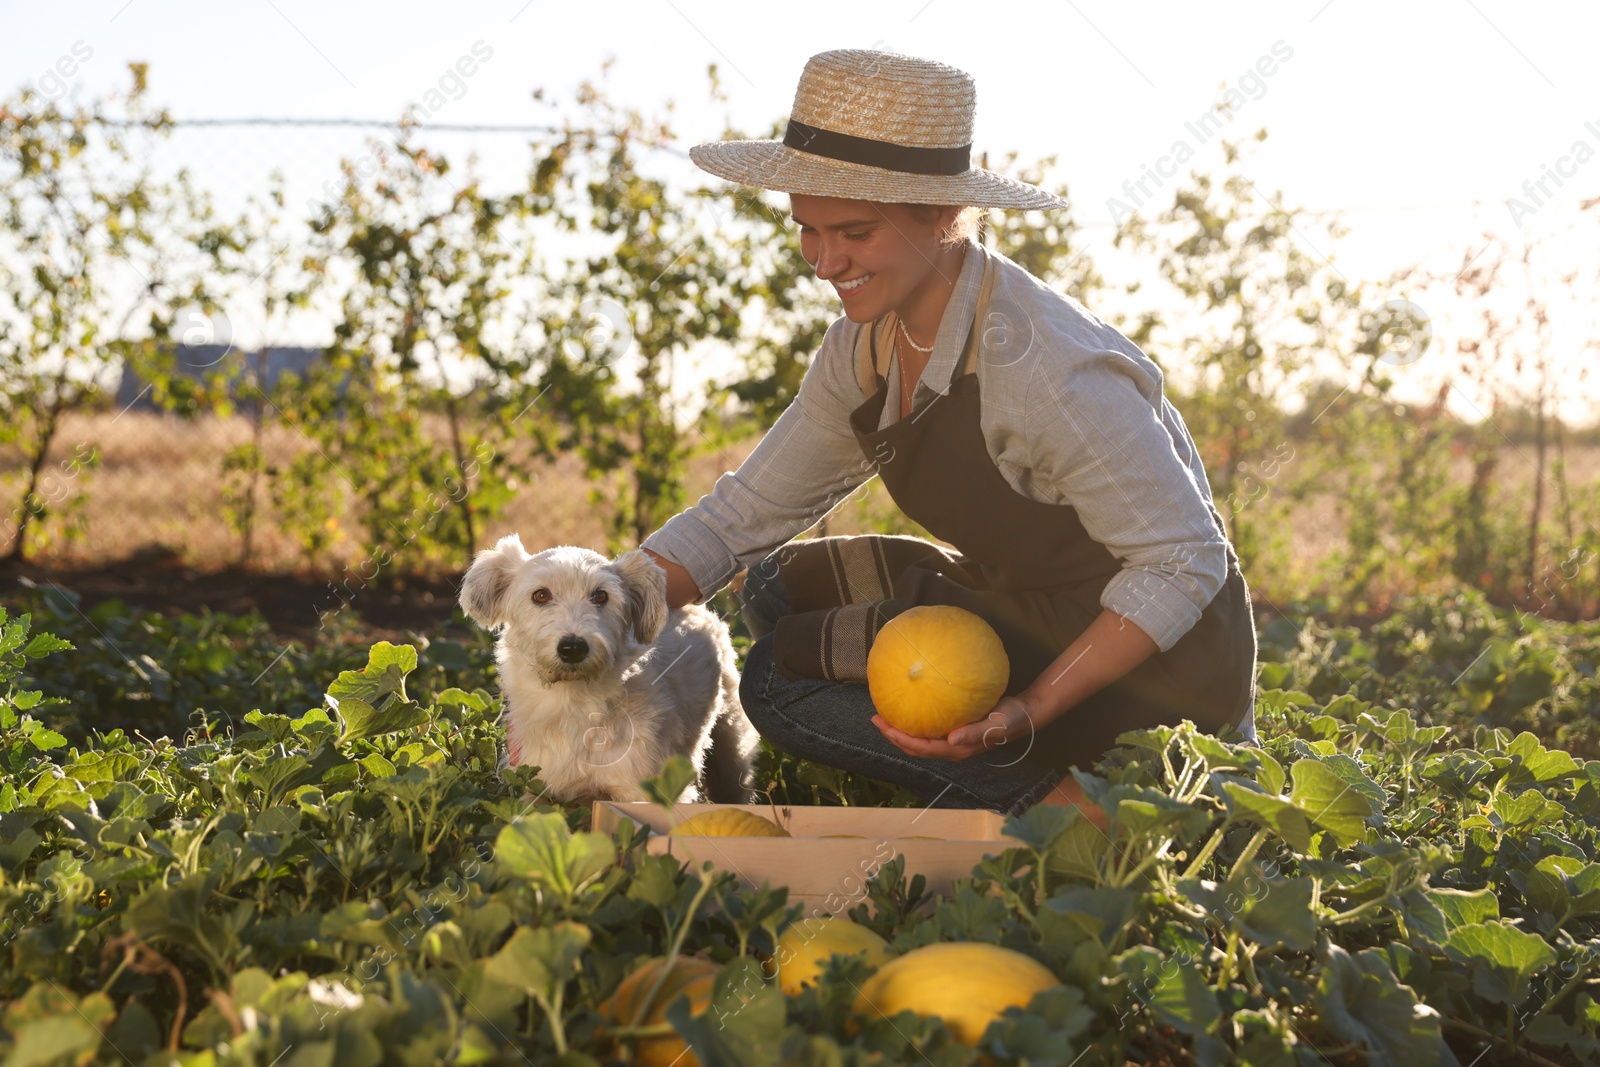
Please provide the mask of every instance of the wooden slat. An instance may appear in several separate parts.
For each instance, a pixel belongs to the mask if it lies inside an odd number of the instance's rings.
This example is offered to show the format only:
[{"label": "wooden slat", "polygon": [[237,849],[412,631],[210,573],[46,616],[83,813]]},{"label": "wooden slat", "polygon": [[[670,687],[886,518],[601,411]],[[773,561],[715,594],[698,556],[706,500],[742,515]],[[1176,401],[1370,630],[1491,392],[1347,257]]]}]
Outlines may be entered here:
[{"label": "wooden slat", "polygon": [[[645,847],[650,854],[669,854],[697,866],[706,861],[735,874],[746,888],[787,885],[790,900],[806,904],[806,914],[842,914],[865,897],[865,881],[896,855],[905,857],[907,876],[922,873],[931,892],[949,894],[954,880],[966,877],[980,860],[1021,843],[1002,834],[1003,815],[983,810],[805,806],[778,806],[776,821],[790,831],[791,838],[667,836],[670,827],[702,811],[735,808],[773,819],[773,808],[760,805],[677,804],[671,814],[656,804],[596,801],[592,810],[592,828],[610,834],[625,819],[650,828],[652,835]],[[857,838],[824,835],[862,835]]]}]

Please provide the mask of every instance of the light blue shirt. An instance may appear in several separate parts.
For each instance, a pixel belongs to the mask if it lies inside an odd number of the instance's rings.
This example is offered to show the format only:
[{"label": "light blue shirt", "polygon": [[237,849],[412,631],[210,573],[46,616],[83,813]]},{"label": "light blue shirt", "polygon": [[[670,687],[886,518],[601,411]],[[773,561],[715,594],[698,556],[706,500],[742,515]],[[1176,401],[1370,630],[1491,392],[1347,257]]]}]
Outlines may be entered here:
[{"label": "light blue shirt", "polygon": [[[1209,484],[1197,450],[1178,411],[1164,398],[1162,371],[1135,344],[1070,297],[1051,289],[1013,261],[970,241],[954,289],[941,319],[932,353],[913,395],[912,419],[936,394],[945,392],[975,314],[985,255],[995,259],[996,278],[980,338],[978,366],[982,432],[991,458],[1011,488],[1034,501],[1073,505],[1086,531],[1123,563],[1102,592],[1101,605],[1133,621],[1164,651],[1194,625],[1227,576],[1227,545],[1211,516]],[[863,326],[841,316],[831,324],[794,400],[737,470],[721,475],[710,493],[663,525],[642,544],[686,568],[706,600],[743,568],[752,565],[813,525],[876,473],[853,433],[848,417],[865,399],[855,368],[856,344]],[[901,396],[898,357],[891,364],[887,395]],[[899,404],[885,403],[880,429],[899,419]]]}]

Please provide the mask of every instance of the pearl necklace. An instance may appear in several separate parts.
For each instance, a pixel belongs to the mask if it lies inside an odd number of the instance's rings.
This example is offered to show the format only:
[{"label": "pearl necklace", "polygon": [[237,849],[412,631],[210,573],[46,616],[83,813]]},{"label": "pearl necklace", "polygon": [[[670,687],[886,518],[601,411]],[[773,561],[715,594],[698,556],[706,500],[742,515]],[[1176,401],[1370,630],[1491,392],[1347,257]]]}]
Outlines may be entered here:
[{"label": "pearl necklace", "polygon": [[918,345],[912,338],[902,319],[899,323],[901,331],[905,338],[912,347],[919,352],[926,354],[933,351],[933,345],[925,347]]}]

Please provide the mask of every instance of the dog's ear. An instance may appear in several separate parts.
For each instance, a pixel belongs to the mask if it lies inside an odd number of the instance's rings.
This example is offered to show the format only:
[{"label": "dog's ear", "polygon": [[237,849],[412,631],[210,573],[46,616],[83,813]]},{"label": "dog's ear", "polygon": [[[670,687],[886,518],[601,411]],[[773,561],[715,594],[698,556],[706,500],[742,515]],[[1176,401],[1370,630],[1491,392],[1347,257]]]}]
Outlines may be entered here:
[{"label": "dog's ear", "polygon": [[667,579],[665,571],[643,550],[635,549],[618,557],[612,565],[621,578],[627,595],[628,617],[636,638],[640,643],[651,644],[657,639],[665,625],[667,615],[666,592]]},{"label": "dog's ear", "polygon": [[513,533],[501,538],[493,548],[480,551],[465,576],[459,596],[459,603],[465,613],[485,628],[491,629],[508,620],[506,598],[516,570],[529,556],[524,549],[517,534]]}]

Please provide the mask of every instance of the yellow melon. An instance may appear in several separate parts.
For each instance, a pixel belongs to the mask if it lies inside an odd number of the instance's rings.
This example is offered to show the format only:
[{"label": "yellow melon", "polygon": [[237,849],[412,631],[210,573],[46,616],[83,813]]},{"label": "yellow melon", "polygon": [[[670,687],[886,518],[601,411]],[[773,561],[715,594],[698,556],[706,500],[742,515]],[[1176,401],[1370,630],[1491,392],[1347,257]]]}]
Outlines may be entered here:
[{"label": "yellow melon", "polygon": [[676,836],[753,836],[790,837],[789,832],[767,818],[736,808],[719,808],[698,813],[673,827],[668,834]]},{"label": "yellow melon", "polygon": [[870,698],[886,722],[913,737],[942,738],[955,728],[984,718],[1004,693],[1010,672],[1009,659],[995,630],[979,616],[956,606],[915,606],[892,619],[877,635],[868,656],[867,675]]},{"label": "yellow melon", "polygon": [[869,928],[843,918],[827,917],[807,917],[789,925],[778,938],[776,954],[780,989],[787,995],[795,995],[805,986],[816,982],[827,959],[834,955],[866,954],[869,963],[878,968],[886,958],[887,944],[883,938]]},{"label": "yellow melon", "polygon": [[[666,961],[660,958],[648,960],[628,975],[614,994],[598,1007],[605,1024],[617,1026],[652,1026],[665,1023],[665,1009],[681,994],[689,996],[692,1014],[703,1012],[710,1003],[713,982],[720,967],[709,960],[679,955],[635,1025],[634,1018]],[[637,1038],[636,1062],[646,1067],[702,1067],[699,1061],[677,1032],[657,1036]]]},{"label": "yellow melon", "polygon": [[990,1023],[1011,1006],[1025,1007],[1036,993],[1061,984],[1054,974],[1035,959],[1014,951],[986,943],[958,942],[930,944],[892,959],[863,983],[852,1010],[864,1018],[892,1017],[903,1010],[940,1017],[959,1041],[974,1047]]}]

